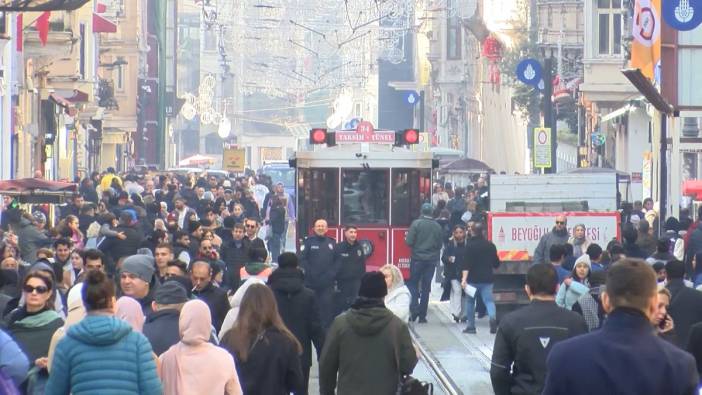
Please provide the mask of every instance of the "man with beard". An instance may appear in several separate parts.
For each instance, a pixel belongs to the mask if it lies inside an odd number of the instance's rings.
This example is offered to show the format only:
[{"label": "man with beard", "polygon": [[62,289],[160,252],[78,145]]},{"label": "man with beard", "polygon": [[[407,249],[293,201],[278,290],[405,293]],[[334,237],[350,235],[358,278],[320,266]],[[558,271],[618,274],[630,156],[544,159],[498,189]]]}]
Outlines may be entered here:
[{"label": "man with beard", "polygon": [[549,263],[549,252],[552,245],[562,245],[568,243],[569,235],[567,228],[567,218],[563,215],[558,215],[555,220],[555,225],[551,232],[544,234],[541,238],[534,252],[532,264]]}]

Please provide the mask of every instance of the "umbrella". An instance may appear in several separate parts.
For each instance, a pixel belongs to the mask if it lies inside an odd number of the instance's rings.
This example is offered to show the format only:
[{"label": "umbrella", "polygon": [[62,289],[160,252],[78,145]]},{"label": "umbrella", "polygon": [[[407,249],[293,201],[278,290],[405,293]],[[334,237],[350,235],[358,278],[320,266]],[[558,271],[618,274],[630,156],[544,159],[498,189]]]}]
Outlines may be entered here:
[{"label": "umbrella", "polygon": [[215,159],[209,156],[198,154],[184,159],[179,162],[179,166],[193,166],[206,165],[210,165],[215,163]]}]

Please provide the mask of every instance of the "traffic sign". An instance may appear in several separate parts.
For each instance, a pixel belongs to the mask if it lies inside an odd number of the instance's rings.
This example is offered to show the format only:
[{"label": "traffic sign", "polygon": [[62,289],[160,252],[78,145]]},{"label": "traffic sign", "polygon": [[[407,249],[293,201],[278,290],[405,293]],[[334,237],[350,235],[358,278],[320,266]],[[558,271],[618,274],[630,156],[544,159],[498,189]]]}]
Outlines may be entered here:
[{"label": "traffic sign", "polygon": [[600,146],[604,145],[606,141],[606,137],[605,136],[602,132],[596,131],[597,132],[593,132],[591,136],[592,144],[596,146]]},{"label": "traffic sign", "polygon": [[542,66],[537,60],[529,58],[521,61],[517,66],[516,71],[517,78],[522,82],[527,85],[534,86],[538,85],[542,78]]},{"label": "traffic sign", "polygon": [[690,31],[702,24],[702,0],[664,0],[662,3],[662,11],[663,17],[667,24],[673,28],[680,31]]},{"label": "traffic sign", "polygon": [[223,150],[223,160],[222,165],[223,169],[232,172],[238,172],[240,173],[245,171],[245,150],[242,148],[231,148]]},{"label": "traffic sign", "polygon": [[551,147],[552,143],[551,138],[551,128],[534,128],[534,142],[533,146],[534,154],[533,159],[535,168],[552,168],[551,153]]}]

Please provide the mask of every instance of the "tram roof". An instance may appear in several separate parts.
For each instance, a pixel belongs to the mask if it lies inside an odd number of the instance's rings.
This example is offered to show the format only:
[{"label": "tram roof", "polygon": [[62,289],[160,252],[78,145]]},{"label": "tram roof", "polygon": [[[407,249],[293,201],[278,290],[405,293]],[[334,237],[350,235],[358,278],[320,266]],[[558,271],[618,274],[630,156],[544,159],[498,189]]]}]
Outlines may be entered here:
[{"label": "tram roof", "polygon": [[402,147],[396,147],[389,145],[351,144],[346,144],[333,147],[322,146],[312,150],[301,150],[294,153],[298,168],[335,168],[339,167],[350,168],[361,168],[365,167],[376,168],[432,168],[433,153],[425,151],[415,151]]}]

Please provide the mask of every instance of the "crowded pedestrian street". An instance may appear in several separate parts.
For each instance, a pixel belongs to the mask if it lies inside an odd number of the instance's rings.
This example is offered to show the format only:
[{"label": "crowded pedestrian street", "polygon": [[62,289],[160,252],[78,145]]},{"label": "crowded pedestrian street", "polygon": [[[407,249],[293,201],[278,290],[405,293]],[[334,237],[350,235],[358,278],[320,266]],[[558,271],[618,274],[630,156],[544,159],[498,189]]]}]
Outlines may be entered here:
[{"label": "crowded pedestrian street", "polygon": [[702,63],[702,0],[0,0],[0,395],[697,395],[702,391],[702,91],[697,65]]}]

